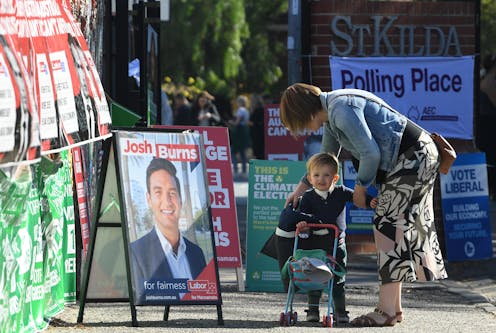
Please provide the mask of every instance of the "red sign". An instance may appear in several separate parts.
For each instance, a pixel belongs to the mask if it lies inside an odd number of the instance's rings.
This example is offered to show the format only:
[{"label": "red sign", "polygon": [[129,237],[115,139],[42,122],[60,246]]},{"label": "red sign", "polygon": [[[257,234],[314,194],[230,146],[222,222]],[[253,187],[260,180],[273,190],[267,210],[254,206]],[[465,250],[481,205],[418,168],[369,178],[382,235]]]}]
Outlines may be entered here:
[{"label": "red sign", "polygon": [[[187,128],[197,131],[203,135],[205,151],[207,172],[207,179],[210,197],[212,217],[218,265],[221,268],[237,268],[241,267],[241,259],[239,235],[237,224],[236,204],[232,179],[231,159],[228,129],[223,127],[197,127],[193,126]],[[154,126],[155,128],[181,128],[177,126]]]},{"label": "red sign", "polygon": [[[281,122],[279,111],[279,105],[267,105],[265,108],[264,118],[265,130],[265,158],[268,160],[305,160],[314,153],[320,151],[320,140],[322,133],[322,127],[318,132],[304,133],[295,138],[285,126]],[[317,145],[313,143],[317,141]]]},{"label": "red sign", "polygon": [[81,151],[81,147],[76,147],[72,149],[74,175],[76,186],[77,200],[79,212],[79,218],[81,229],[81,233],[83,249],[84,256],[86,259],[87,250],[89,242],[90,236],[88,213],[85,186]]}]

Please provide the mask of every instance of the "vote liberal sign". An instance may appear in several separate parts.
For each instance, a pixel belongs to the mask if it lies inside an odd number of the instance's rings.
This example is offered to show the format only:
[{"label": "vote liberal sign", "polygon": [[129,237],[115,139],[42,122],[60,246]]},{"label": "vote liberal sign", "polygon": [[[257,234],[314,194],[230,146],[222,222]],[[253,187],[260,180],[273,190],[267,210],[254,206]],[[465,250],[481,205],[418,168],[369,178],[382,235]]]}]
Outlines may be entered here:
[{"label": "vote liberal sign", "polygon": [[486,163],[484,153],[472,153],[468,154],[459,154],[454,164],[447,175],[441,174],[441,192],[446,244],[448,261],[458,261],[491,258],[492,254],[491,227],[489,213],[488,187]]}]

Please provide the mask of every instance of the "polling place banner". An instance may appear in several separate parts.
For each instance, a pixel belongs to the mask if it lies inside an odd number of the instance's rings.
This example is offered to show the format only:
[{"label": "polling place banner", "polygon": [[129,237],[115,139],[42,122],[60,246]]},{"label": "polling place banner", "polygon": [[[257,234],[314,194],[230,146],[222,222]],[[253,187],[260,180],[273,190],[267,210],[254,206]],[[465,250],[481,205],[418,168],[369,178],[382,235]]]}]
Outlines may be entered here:
[{"label": "polling place banner", "polygon": [[447,175],[441,174],[441,192],[447,255],[448,261],[459,261],[492,258],[491,222],[490,224],[487,172],[485,153],[468,153],[459,155]]},{"label": "polling place banner", "polygon": [[269,160],[306,160],[315,153],[320,151],[321,142],[323,130],[322,127],[318,132],[302,133],[296,138],[292,135],[286,127],[282,124],[279,113],[279,105],[274,104],[265,106],[264,115],[265,141],[265,157]]},{"label": "polling place banner", "polygon": [[246,291],[283,291],[283,287],[277,260],[260,253],[262,248],[266,241],[276,229],[282,209],[289,194],[293,192],[305,171],[305,163],[301,161],[281,161],[250,160],[248,202],[246,248]]},{"label": "polling place banner", "polygon": [[437,132],[449,138],[473,139],[473,80],[474,56],[450,57],[359,57],[355,58],[330,56],[330,62],[332,85],[333,90],[345,88],[362,89],[373,93],[382,98],[388,104],[422,127],[431,132]]}]

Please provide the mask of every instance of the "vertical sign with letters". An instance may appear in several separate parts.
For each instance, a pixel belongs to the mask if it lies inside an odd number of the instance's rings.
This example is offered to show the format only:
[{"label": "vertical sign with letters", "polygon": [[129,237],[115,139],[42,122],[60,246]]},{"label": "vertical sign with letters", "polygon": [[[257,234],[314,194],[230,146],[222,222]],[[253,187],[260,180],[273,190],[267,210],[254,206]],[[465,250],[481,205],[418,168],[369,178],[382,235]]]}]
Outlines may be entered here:
[{"label": "vertical sign with letters", "polygon": [[492,258],[491,226],[489,216],[488,188],[486,162],[484,153],[470,153],[468,154],[459,154],[454,164],[447,175],[441,175],[441,191],[445,233],[448,261],[459,261]]}]

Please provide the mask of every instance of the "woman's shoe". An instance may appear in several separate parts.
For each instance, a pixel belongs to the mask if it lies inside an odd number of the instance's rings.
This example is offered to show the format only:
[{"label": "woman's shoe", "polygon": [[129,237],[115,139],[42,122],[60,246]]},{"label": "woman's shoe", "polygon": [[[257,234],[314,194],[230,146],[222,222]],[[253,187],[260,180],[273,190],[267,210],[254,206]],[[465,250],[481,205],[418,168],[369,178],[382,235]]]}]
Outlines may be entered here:
[{"label": "woman's shoe", "polygon": [[[396,314],[392,316],[390,316],[381,310],[376,308],[373,313],[368,313],[370,314],[360,316],[352,320],[350,324],[357,327],[375,327],[394,326],[397,322],[397,318]],[[373,315],[374,313],[378,314],[386,320],[383,322],[378,322],[374,319]]]},{"label": "woman's shoe", "polygon": [[404,319],[403,313],[400,311],[398,312],[396,312],[396,319],[397,323],[399,323],[403,321]]}]

